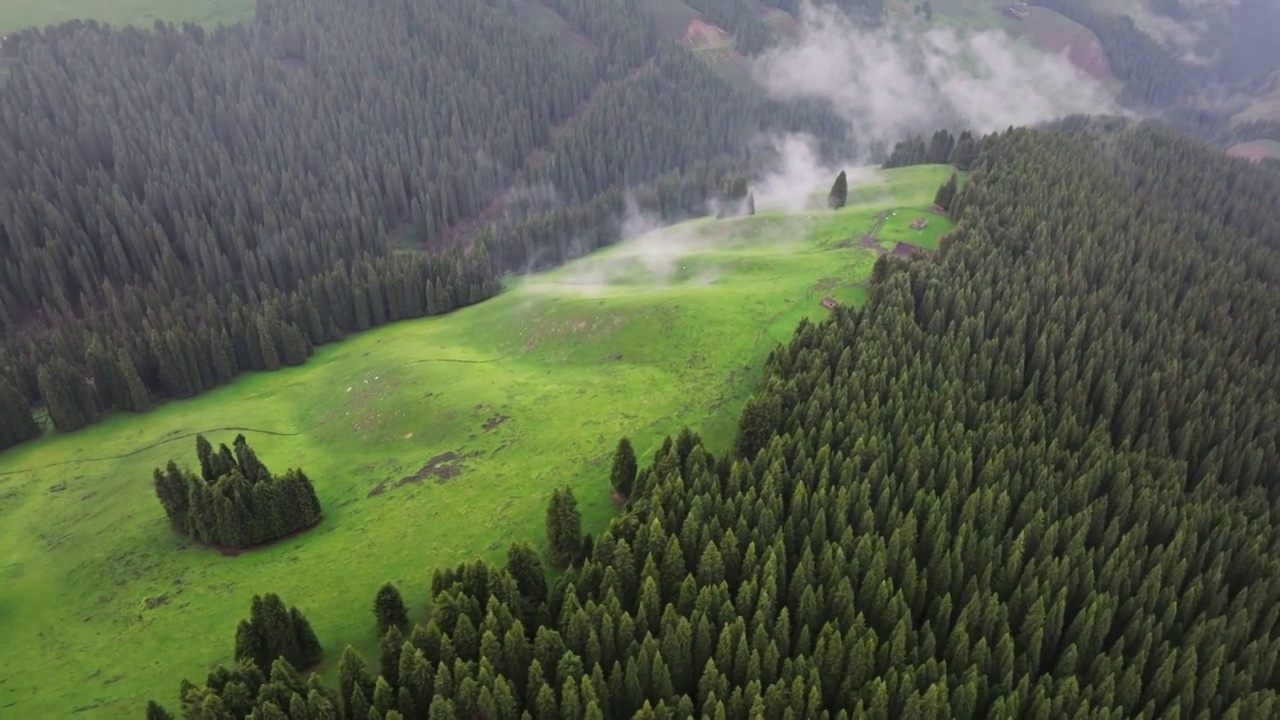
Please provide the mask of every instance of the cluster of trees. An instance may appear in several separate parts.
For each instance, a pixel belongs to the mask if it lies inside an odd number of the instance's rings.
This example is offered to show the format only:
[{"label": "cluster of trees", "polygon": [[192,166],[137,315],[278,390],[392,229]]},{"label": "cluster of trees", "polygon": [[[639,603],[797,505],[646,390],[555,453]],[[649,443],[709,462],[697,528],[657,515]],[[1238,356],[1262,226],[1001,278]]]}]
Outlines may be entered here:
[{"label": "cluster of trees", "polygon": [[[727,83],[689,52],[673,44],[659,46],[649,7],[634,0],[557,0],[547,3],[596,45],[589,53],[523,23],[514,4],[504,1],[420,3],[380,0],[359,8],[334,1],[270,0],[257,5],[257,23],[214,29],[158,23],[152,32],[81,22],[12,34],[2,48],[10,75],[0,97],[0,171],[10,180],[0,190],[0,378],[22,397],[0,401],[1,449],[32,437],[29,406],[44,405],[54,429],[71,432],[115,411],[143,412],[160,401],[198,394],[245,372],[303,363],[314,347],[381,323],[449,311],[496,294],[501,274],[562,261],[616,239],[624,188],[636,189],[669,220],[705,213],[725,174],[741,174],[763,159],[747,146],[760,130],[809,132],[833,149],[847,142],[846,126],[830,108],[816,102],[780,103]],[[459,228],[481,217],[498,221],[469,254],[455,248]]]},{"label": "cluster of trees", "polygon": [[1167,133],[1137,127],[1106,138],[1020,129],[986,138],[974,172],[954,198],[955,236],[932,261],[894,263],[861,309],[839,308],[821,325],[803,321],[790,342],[771,353],[760,389],[743,410],[733,454],[716,457],[689,430],[666,442],[633,480],[628,508],[550,588],[533,548],[515,545],[502,567],[473,561],[435,574],[430,618],[407,633],[389,627],[375,668],[350,647],[343,652],[336,691],[278,672],[293,694],[235,689],[236,718],[445,718],[926,717],[1275,717],[1280,710],[1274,682],[1280,639],[1280,529],[1273,518],[1280,495],[1280,395],[1273,382],[1280,369],[1280,247],[1272,203],[1280,194],[1280,177]]},{"label": "cluster of trees", "polygon": [[758,148],[758,132],[804,132],[822,139],[830,153],[849,138],[847,125],[829,105],[817,102],[785,103],[767,98],[763,93],[729,83],[695,54],[674,43],[663,43],[650,63],[636,77],[600,88],[587,109],[552,143],[548,156],[525,175],[529,187],[549,186],[574,203],[585,202],[605,191],[646,184],[677,168],[689,167],[692,163],[733,162],[740,168],[769,160]]},{"label": "cluster of trees", "polygon": [[197,435],[196,444],[200,467],[198,475],[170,461],[165,469],[154,470],[155,491],[170,521],[178,531],[188,534],[197,541],[228,548],[242,548],[270,541],[313,526],[321,520],[321,505],[310,480],[301,469],[291,469],[282,475],[272,475],[241,434],[234,439],[234,452],[223,443],[216,452],[203,435]]},{"label": "cluster of trees", "polygon": [[927,142],[923,136],[913,136],[895,144],[889,156],[882,164],[883,169],[928,164],[951,164],[962,170],[970,170],[980,153],[982,138],[969,130],[961,131],[957,137],[947,130],[943,129],[934,132]]},{"label": "cluster of trees", "polygon": [[250,617],[239,624],[236,631],[234,657],[237,662],[248,661],[263,673],[269,673],[277,659],[283,659],[293,668],[304,670],[318,664],[322,656],[322,648],[309,622],[295,606],[287,609],[279,596],[269,592],[264,597],[255,595],[252,599]]},{"label": "cluster of trees", "polygon": [[1184,62],[1169,49],[1140,29],[1128,15],[1102,13],[1092,8],[1087,0],[1034,0],[1033,4],[1050,9],[1086,27],[1096,34],[1108,59],[1112,73],[1124,84],[1120,96],[1122,100],[1150,107],[1161,108],[1182,105],[1197,94],[1202,76],[1194,67]]}]

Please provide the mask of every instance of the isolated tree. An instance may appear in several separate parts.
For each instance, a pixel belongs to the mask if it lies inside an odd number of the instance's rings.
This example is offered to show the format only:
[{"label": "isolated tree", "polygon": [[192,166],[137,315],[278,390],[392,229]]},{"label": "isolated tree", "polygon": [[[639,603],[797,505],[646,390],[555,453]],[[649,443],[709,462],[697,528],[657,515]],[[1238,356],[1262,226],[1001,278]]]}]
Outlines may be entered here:
[{"label": "isolated tree", "polygon": [[753,192],[749,192],[746,201],[746,210],[745,214],[748,216],[753,216],[756,212],[756,210]]},{"label": "isolated tree", "polygon": [[836,178],[828,196],[828,207],[832,209],[838,209],[843,207],[847,204],[848,192],[847,179],[846,172],[842,169]]},{"label": "isolated tree", "polygon": [[630,498],[633,489],[637,473],[637,459],[629,438],[623,437],[619,442],[614,454],[611,472],[611,481],[614,489],[622,498]]},{"label": "isolated tree", "polygon": [[570,566],[577,558],[582,546],[581,516],[572,488],[566,487],[555,491],[548,505],[546,525],[550,559],[553,564],[561,568]]},{"label": "isolated tree", "polygon": [[385,633],[389,628],[394,627],[404,630],[409,624],[408,612],[400,592],[397,587],[390,582],[386,582],[378,590],[375,598],[373,610],[377,622],[377,626],[380,634]]},{"label": "isolated tree", "polygon": [[939,207],[945,210],[949,211],[953,200],[957,191],[957,175],[953,172],[950,176],[947,182],[940,186],[935,196],[934,203]]}]

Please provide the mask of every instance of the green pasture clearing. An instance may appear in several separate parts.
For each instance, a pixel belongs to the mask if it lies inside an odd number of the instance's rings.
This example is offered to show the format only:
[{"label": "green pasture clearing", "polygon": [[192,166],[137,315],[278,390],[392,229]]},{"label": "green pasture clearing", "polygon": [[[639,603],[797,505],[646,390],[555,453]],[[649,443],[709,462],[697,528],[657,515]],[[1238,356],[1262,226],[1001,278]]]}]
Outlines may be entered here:
[{"label": "green pasture clearing", "polygon": [[702,18],[702,14],[680,0],[646,0],[648,6],[654,17],[659,37],[667,39],[679,40],[683,38],[690,22]]},{"label": "green pasture clearing", "polygon": [[594,52],[596,46],[588,37],[574,30],[564,18],[551,8],[536,0],[515,0],[514,4],[517,16],[530,26],[547,33],[551,34],[564,41],[567,46],[579,52]]},{"label": "green pasture clearing", "polygon": [[[878,234],[878,238],[889,243],[887,249],[892,250],[896,243],[901,242],[936,252],[941,237],[955,227],[951,220],[944,216],[904,208],[893,212],[887,217]],[[919,230],[910,227],[910,223],[917,218],[925,218],[927,225]]]},{"label": "green pasture clearing", "polygon": [[77,19],[91,19],[118,25],[134,24],[149,29],[157,19],[177,23],[188,21],[210,26],[220,23],[230,24],[254,18],[255,0],[5,0],[0,11],[0,34],[24,29],[35,26],[39,27]]},{"label": "green pasture clearing", "polygon": [[[0,455],[0,646],[0,716],[18,718],[137,717],[149,697],[173,706],[180,679],[200,681],[214,663],[230,660],[236,623],[246,615],[252,594],[273,591],[308,614],[327,652],[323,671],[332,681],[340,649],[353,642],[376,664],[376,642],[370,608],[377,586],[388,579],[398,583],[418,614],[434,568],[477,556],[498,560],[512,540],[544,541],[545,503],[552,488],[568,484],[577,492],[587,530],[600,530],[614,511],[608,480],[610,455],[620,435],[631,436],[642,458],[651,455],[664,436],[688,424],[720,451],[728,447],[738,414],[772,345],[787,340],[800,317],[822,318],[821,297],[860,304],[875,254],[842,241],[865,234],[878,210],[853,206],[840,211],[693,221],[632,240],[550,272],[517,280],[500,296],[448,316],[396,323],[323,348],[305,366],[244,376],[228,387],[139,416],[120,416],[77,434],[49,437]],[[171,459],[194,465],[193,433],[204,432],[213,443],[229,441],[241,430],[274,472],[300,465],[314,481],[327,515],[319,527],[303,535],[235,558],[193,546],[170,530],[152,488],[151,471]],[[934,167],[886,171],[874,197],[903,206],[927,207],[949,169]]]}]

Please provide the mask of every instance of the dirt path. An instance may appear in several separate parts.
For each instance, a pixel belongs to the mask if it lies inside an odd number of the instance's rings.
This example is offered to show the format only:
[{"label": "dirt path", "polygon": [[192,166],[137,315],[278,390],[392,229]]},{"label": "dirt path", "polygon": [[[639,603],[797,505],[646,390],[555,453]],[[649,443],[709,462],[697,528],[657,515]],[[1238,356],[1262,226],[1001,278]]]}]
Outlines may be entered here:
[{"label": "dirt path", "polygon": [[875,250],[879,255],[888,252],[879,245],[878,234],[889,216],[891,211],[885,211],[876,216],[875,222],[869,231],[861,237],[859,241],[862,246]]}]

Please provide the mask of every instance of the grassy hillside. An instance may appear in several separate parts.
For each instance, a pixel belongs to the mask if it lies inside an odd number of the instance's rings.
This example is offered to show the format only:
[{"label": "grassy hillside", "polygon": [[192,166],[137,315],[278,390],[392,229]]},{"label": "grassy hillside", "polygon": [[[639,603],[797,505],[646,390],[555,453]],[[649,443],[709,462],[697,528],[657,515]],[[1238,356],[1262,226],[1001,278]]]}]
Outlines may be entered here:
[{"label": "grassy hillside", "polygon": [[176,22],[189,21],[215,26],[219,22],[227,24],[253,18],[255,0],[5,0],[0,11],[0,33],[72,20],[88,18],[119,25],[132,24],[149,28],[157,19]]},{"label": "grassy hillside", "polygon": [[[855,242],[888,210],[905,217],[928,205],[948,169],[925,167],[890,171],[880,183],[850,192],[865,202],[835,213],[769,214],[729,221],[699,220],[643,236],[551,272],[522,279],[494,300],[444,317],[394,324],[325,348],[303,367],[244,377],[228,387],[136,417],[119,417],[79,434],[49,438],[0,456],[0,618],[0,679],[0,715],[19,717],[69,717],[77,708],[99,718],[136,716],[145,697],[172,698],[182,677],[201,679],[211,664],[229,659],[234,631],[253,594],[274,590],[305,611],[330,654],[326,674],[337,672],[332,659],[349,642],[375,653],[370,607],[378,583],[393,579],[414,602],[424,597],[433,568],[478,555],[496,559],[513,539],[542,540],[546,497],[555,485],[575,487],[588,529],[600,529],[613,511],[608,484],[608,458],[619,436],[630,435],[643,459],[673,427],[689,424],[720,450],[731,440],[734,422],[772,344],[787,339],[800,317],[819,317],[823,295],[859,303],[875,254]],[[232,558],[192,546],[170,530],[152,488],[151,470],[171,459],[194,464],[193,433],[204,431],[213,442],[230,442],[236,431],[239,427],[273,471],[301,465],[314,480],[327,515],[318,529],[275,546]],[[931,229],[948,227],[946,219],[931,216]]]}]

